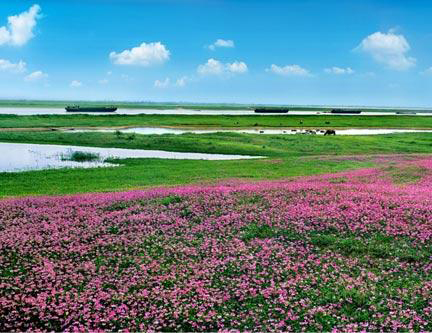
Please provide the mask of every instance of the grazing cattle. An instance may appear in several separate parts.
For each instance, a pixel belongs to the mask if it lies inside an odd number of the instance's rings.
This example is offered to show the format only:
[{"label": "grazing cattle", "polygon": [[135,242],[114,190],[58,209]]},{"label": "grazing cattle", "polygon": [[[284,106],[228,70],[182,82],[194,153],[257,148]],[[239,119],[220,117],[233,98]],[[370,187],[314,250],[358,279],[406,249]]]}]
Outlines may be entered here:
[{"label": "grazing cattle", "polygon": [[336,135],[336,134],[335,130],[326,130],[324,134],[325,135]]}]

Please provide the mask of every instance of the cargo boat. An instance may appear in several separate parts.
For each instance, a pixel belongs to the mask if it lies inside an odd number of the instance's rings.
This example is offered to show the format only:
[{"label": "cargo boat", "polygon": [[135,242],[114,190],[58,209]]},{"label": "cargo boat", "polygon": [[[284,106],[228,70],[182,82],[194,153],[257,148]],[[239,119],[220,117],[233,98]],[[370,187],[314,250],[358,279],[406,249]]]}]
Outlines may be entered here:
[{"label": "cargo boat", "polygon": [[75,106],[66,106],[65,109],[68,112],[115,112],[117,109],[117,107],[112,106],[108,107],[92,106],[81,107],[77,105],[73,105]]},{"label": "cargo boat", "polygon": [[332,108],[331,113],[336,114],[359,114],[363,111],[362,110],[350,109],[333,109]]},{"label": "cargo boat", "polygon": [[289,109],[285,108],[274,108],[276,109],[268,108],[258,108],[253,111],[256,113],[288,113],[289,111]]},{"label": "cargo boat", "polygon": [[407,115],[414,115],[417,113],[413,111],[397,111],[396,114]]}]

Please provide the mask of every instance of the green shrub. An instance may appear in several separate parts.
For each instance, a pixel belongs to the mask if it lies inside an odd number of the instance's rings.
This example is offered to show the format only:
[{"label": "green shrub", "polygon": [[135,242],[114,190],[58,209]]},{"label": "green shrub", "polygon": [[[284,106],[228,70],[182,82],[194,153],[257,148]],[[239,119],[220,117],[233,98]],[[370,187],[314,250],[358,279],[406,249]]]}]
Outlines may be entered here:
[{"label": "green shrub", "polygon": [[99,161],[101,156],[97,153],[86,152],[80,151],[74,151],[66,155],[61,155],[61,160],[66,161],[86,162],[93,161]]}]

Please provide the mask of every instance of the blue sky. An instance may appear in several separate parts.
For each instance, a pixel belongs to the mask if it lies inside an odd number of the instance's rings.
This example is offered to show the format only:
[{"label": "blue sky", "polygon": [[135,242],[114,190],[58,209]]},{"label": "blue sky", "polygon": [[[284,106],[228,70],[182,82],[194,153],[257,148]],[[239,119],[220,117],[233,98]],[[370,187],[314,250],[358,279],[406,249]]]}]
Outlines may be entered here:
[{"label": "blue sky", "polygon": [[258,103],[317,105],[432,106],[432,26],[429,22],[432,12],[432,1],[384,1],[305,0],[301,1],[179,0],[148,1],[144,0],[67,0],[9,1],[0,2],[0,98],[120,100]]}]

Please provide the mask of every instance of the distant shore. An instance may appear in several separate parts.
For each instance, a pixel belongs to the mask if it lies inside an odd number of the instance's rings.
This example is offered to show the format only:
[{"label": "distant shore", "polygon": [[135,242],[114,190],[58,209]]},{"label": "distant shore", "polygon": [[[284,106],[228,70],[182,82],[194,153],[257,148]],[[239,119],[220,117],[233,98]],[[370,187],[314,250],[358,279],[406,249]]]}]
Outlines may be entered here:
[{"label": "distant shore", "polygon": [[102,106],[113,105],[122,109],[152,109],[165,110],[176,109],[199,110],[252,110],[265,107],[272,108],[290,108],[297,111],[329,111],[333,108],[352,108],[361,109],[364,111],[387,112],[406,111],[426,112],[428,111],[432,112],[432,108],[408,107],[399,107],[347,106],[293,105],[253,104],[217,103],[198,103],[152,102],[136,102],[114,101],[87,101],[33,100],[0,100],[0,108],[64,108],[68,105],[93,106]]}]

